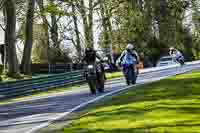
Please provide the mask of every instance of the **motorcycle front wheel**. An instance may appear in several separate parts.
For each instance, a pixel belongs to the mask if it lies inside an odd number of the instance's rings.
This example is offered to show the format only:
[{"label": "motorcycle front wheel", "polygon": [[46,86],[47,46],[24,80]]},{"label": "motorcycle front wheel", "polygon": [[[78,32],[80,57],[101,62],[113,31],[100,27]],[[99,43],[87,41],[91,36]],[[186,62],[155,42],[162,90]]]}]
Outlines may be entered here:
[{"label": "motorcycle front wheel", "polygon": [[180,60],[180,64],[183,65],[186,63],[182,60]]},{"label": "motorcycle front wheel", "polygon": [[126,72],[126,76],[127,84],[130,85],[130,83],[135,84],[136,84],[137,75],[134,68],[128,68],[128,70]]},{"label": "motorcycle front wheel", "polygon": [[89,79],[88,84],[90,88],[90,90],[92,94],[96,94],[96,80],[90,80]]}]

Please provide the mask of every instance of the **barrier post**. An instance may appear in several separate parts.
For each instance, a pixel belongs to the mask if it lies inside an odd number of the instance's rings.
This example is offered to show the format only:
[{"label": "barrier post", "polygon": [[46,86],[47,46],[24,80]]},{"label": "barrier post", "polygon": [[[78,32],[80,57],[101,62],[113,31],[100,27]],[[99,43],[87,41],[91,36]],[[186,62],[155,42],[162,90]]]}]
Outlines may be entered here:
[{"label": "barrier post", "polygon": [[73,67],[71,62],[70,64],[70,72],[74,71],[73,70]]},{"label": "barrier post", "polygon": [[49,62],[48,67],[48,73],[51,73],[51,64]]}]

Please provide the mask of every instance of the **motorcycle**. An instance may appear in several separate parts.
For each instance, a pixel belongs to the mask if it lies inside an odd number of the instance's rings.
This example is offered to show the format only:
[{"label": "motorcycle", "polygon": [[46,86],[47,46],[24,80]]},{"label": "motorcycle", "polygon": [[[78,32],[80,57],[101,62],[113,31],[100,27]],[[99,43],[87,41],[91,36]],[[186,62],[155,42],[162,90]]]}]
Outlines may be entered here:
[{"label": "motorcycle", "polygon": [[130,80],[132,84],[136,84],[136,82],[139,72],[137,65],[128,65],[130,66],[126,65],[123,65],[123,70],[127,84],[128,85],[130,85]]},{"label": "motorcycle", "polygon": [[101,93],[104,92],[104,88],[105,78],[104,74],[105,74],[103,69],[102,68],[102,64],[89,64],[88,63],[87,68],[85,72],[85,76],[87,81],[90,88],[90,90],[92,94],[96,94],[96,90]]},{"label": "motorcycle", "polygon": [[182,65],[186,64],[185,63],[185,60],[183,56],[180,56],[175,60]]}]

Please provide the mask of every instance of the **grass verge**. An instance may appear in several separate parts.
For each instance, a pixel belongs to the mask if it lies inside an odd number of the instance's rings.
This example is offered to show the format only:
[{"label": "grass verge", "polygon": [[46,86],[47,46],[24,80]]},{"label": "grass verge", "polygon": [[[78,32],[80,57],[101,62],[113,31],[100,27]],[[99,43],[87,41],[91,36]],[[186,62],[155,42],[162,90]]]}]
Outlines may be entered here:
[{"label": "grass verge", "polygon": [[200,90],[200,72],[195,72],[190,74],[181,75],[170,78],[146,85],[139,86],[120,95],[108,98],[97,104],[91,106],[87,108],[80,112],[72,118],[72,123],[67,123],[66,121],[58,122],[40,131],[40,133],[200,133]]},{"label": "grass verge", "polygon": [[106,78],[109,79],[118,78],[123,77],[123,73],[121,72],[116,72],[112,73],[106,73]]}]

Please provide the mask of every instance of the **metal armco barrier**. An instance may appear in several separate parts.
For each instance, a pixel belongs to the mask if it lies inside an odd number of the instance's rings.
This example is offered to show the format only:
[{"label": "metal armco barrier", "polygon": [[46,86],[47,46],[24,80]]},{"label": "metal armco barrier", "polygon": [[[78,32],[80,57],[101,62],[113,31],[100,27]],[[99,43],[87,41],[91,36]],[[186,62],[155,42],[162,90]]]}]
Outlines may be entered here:
[{"label": "metal armco barrier", "polygon": [[60,87],[77,83],[85,82],[85,77],[84,79],[83,71],[74,71],[76,72],[71,72],[60,74],[58,74],[36,78],[29,79],[16,81],[4,82],[0,83],[0,100],[3,100],[20,96],[30,95],[34,93],[39,92],[46,91],[53,88]]}]

